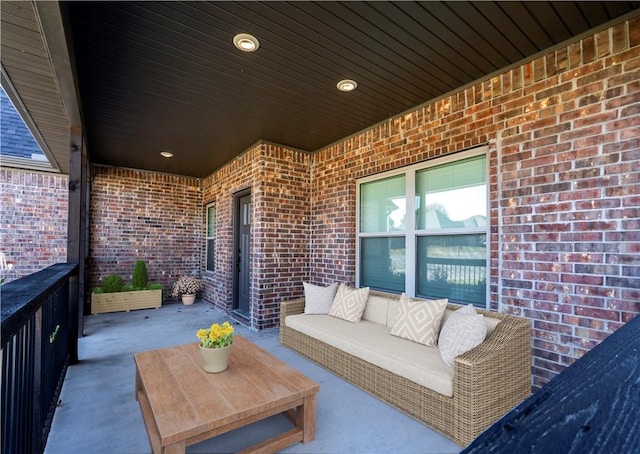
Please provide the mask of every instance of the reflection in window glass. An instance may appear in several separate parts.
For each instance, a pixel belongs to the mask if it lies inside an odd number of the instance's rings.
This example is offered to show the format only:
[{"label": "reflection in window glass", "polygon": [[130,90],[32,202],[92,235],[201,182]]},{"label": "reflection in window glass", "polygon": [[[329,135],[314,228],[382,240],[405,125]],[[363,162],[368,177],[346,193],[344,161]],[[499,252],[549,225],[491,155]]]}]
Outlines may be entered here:
[{"label": "reflection in window glass", "polygon": [[472,303],[485,308],[486,284],[486,234],[468,234],[464,235],[438,236],[422,236],[417,239],[418,264],[417,295],[428,298],[448,298],[451,302]]},{"label": "reflection in window glass", "polygon": [[381,180],[363,184],[360,187],[360,232],[383,232],[400,231],[405,229],[406,217],[406,204],[405,175],[401,175]]},{"label": "reflection in window glass", "polygon": [[361,239],[361,286],[366,287],[370,287],[375,289],[401,292],[404,291],[405,281],[405,258],[406,254],[404,237],[370,237]]},{"label": "reflection in window glass", "polygon": [[486,160],[485,156],[481,156],[422,170],[416,173],[416,212],[418,229],[444,229],[477,227],[486,226],[487,200],[486,169]]}]

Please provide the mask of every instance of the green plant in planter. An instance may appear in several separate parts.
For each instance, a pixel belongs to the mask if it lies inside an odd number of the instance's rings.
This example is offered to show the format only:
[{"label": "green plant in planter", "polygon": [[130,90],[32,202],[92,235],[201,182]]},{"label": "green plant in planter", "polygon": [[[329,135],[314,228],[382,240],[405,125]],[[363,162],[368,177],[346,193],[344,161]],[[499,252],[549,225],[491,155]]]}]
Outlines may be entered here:
[{"label": "green plant in planter", "polygon": [[123,279],[119,275],[115,274],[110,274],[103,279],[102,285],[100,288],[102,289],[102,293],[112,293],[121,292],[123,288],[124,284]]},{"label": "green plant in planter", "polygon": [[147,288],[148,284],[148,276],[145,261],[140,260],[135,263],[133,272],[132,283],[133,288],[138,289],[143,289]]},{"label": "green plant in planter", "polygon": [[111,312],[126,311],[138,309],[159,308],[162,304],[162,294],[163,286],[159,283],[149,283],[145,262],[140,260],[136,262],[131,283],[124,285],[122,278],[114,273],[103,278],[101,286],[93,289],[91,300],[91,314],[97,314]]}]

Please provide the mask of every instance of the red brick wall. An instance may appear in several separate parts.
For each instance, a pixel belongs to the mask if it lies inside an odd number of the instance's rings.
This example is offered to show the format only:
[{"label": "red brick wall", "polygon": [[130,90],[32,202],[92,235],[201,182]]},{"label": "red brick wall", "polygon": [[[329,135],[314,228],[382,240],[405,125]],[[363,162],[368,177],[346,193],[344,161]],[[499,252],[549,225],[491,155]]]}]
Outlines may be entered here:
[{"label": "red brick wall", "polygon": [[308,280],[309,262],[309,154],[266,143],[259,143],[218,171],[203,180],[204,204],[216,203],[216,272],[204,272],[206,284],[205,297],[215,305],[225,311],[232,311],[233,231],[233,217],[234,195],[244,189],[251,189],[252,204],[251,305],[252,310],[248,324],[255,329],[275,328],[279,321],[279,302],[300,295],[303,280]]},{"label": "red brick wall", "polygon": [[145,260],[150,282],[161,282],[164,286],[164,298],[170,293],[173,283],[180,275],[200,274],[203,243],[202,193],[199,179],[164,174],[97,166],[93,166],[90,211],[89,279],[91,288],[100,284],[102,278],[111,273],[119,274],[127,282],[131,281],[134,265],[137,260]]},{"label": "red brick wall", "polygon": [[311,280],[316,282],[355,281],[355,179],[484,144],[489,143],[491,253],[490,270],[490,308],[526,317],[532,320],[533,386],[540,386],[640,311],[640,188],[640,18],[635,18],[487,80],[383,123],[315,154],[312,165],[311,206]]},{"label": "red brick wall", "polygon": [[67,261],[68,176],[5,168],[0,170],[0,216],[2,220],[0,250],[13,269],[0,270],[0,276],[8,282],[36,272],[53,264]]}]

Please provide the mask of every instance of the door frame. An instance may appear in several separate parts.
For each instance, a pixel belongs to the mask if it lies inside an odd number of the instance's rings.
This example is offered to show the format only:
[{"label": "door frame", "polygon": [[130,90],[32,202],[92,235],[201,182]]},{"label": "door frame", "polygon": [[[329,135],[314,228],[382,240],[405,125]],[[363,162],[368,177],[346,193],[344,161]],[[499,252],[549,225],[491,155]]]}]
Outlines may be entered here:
[{"label": "door frame", "polygon": [[[239,310],[240,291],[239,286],[238,251],[240,244],[241,208],[240,202],[243,197],[251,196],[251,188],[247,188],[233,194],[233,243],[232,266],[232,310],[237,314],[244,318],[249,318],[251,313],[245,313]],[[252,223],[253,217],[253,213],[251,213],[251,217],[250,226]],[[251,248],[248,253],[249,259],[251,256]]]}]

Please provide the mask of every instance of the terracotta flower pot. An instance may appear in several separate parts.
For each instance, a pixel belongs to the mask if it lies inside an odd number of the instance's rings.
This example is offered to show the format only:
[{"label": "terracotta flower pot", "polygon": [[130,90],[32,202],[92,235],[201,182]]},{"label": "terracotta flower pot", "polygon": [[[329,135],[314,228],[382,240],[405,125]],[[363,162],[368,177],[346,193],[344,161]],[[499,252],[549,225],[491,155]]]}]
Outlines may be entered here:
[{"label": "terracotta flower pot", "polygon": [[190,305],[194,303],[196,296],[195,294],[182,294],[181,296],[183,304],[186,305]]}]

